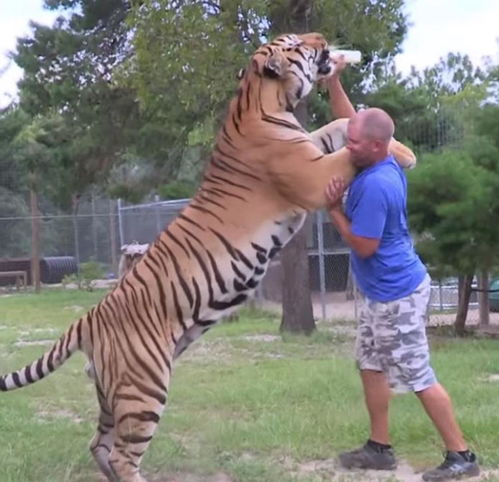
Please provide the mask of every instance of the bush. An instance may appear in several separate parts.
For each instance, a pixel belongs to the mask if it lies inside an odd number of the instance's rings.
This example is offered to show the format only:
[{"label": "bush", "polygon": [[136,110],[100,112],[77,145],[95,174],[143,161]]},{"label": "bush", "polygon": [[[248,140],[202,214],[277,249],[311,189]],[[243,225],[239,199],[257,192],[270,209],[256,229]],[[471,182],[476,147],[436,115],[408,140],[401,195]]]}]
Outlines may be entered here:
[{"label": "bush", "polygon": [[105,273],[101,264],[94,261],[83,263],[81,263],[79,267],[79,272],[75,274],[65,276],[62,281],[63,286],[65,287],[69,284],[76,284],[79,290],[93,291],[95,284],[95,280],[103,278]]}]

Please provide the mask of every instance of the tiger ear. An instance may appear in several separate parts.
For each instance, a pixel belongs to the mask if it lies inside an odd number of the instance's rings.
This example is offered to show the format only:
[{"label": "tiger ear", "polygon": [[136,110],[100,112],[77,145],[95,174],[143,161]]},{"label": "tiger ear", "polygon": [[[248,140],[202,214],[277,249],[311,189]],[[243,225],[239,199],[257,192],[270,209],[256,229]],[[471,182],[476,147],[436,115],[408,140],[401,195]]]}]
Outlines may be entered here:
[{"label": "tiger ear", "polygon": [[280,51],[276,50],[271,55],[266,58],[263,68],[263,74],[270,78],[277,78],[281,77],[284,73],[288,63],[284,55]]}]

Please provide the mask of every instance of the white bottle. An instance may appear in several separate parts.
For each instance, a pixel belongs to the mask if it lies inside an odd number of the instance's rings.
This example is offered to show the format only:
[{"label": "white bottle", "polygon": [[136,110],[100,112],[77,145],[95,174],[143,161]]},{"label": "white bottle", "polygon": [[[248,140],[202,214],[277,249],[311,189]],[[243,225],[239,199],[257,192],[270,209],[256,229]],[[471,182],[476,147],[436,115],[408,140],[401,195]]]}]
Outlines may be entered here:
[{"label": "white bottle", "polygon": [[339,50],[335,50],[331,51],[331,57],[333,57],[337,55],[344,55],[346,63],[352,63],[350,64],[359,63],[361,60],[361,52],[357,50],[343,50],[337,49]]}]

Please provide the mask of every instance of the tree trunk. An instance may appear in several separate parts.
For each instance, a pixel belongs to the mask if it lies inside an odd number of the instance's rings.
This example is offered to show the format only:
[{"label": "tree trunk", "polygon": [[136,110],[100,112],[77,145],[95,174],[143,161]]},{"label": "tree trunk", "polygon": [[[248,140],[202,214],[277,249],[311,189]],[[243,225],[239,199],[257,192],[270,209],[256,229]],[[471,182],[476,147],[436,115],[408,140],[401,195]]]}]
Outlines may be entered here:
[{"label": "tree trunk", "polygon": [[[308,258],[306,242],[306,230],[309,224],[306,222],[302,228],[282,251],[281,261],[283,268],[283,273],[282,318],[280,327],[280,331],[286,331],[309,334],[315,330],[315,322],[313,316],[313,310],[310,291]],[[304,126],[307,114],[307,107],[305,102],[301,102],[297,107],[295,114],[299,121]]]},{"label": "tree trunk", "polygon": [[[315,330],[309,280],[309,269],[306,242],[306,222],[304,228],[300,230],[283,250],[281,256],[281,261],[283,269],[283,275],[282,318],[280,328],[280,332],[287,332],[310,334]],[[309,18],[313,2],[309,0],[289,0],[288,11],[278,18],[272,19],[275,33],[287,33],[287,25],[292,25],[294,33],[302,33],[307,31],[309,27]],[[302,126],[306,126],[308,118],[306,101],[302,101],[295,110],[295,115]]]},{"label": "tree trunk", "polygon": [[41,283],[40,282],[40,219],[39,215],[37,193],[35,187],[36,184],[33,178],[32,186],[30,190],[31,227],[32,234],[31,255],[31,281],[36,293],[40,292]]},{"label": "tree trunk", "polygon": [[313,314],[309,283],[309,273],[308,258],[306,250],[306,224],[294,237],[283,250],[281,258],[283,273],[283,292],[282,307],[283,311],[280,329],[281,332],[285,332],[300,333],[308,335],[312,333],[316,328]]},{"label": "tree trunk", "polygon": [[480,325],[482,327],[490,325],[490,315],[489,288],[489,274],[487,270],[481,270],[478,276],[478,294],[479,309]]},{"label": "tree trunk", "polygon": [[458,308],[454,325],[456,334],[459,336],[464,336],[465,332],[465,326],[468,312],[469,304],[471,293],[471,287],[473,278],[473,274],[468,274],[464,275],[460,275],[458,279],[459,279],[458,290]]}]

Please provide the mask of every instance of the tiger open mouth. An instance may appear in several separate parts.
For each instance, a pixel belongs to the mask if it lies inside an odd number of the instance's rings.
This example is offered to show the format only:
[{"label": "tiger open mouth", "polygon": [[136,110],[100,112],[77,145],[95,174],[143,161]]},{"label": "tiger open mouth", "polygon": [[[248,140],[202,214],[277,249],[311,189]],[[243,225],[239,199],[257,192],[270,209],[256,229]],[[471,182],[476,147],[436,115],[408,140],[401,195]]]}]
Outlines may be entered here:
[{"label": "tiger open mouth", "polygon": [[330,58],[330,53],[327,49],[322,52],[318,66],[318,74],[321,76],[326,76],[330,74],[332,70],[332,68]]}]

